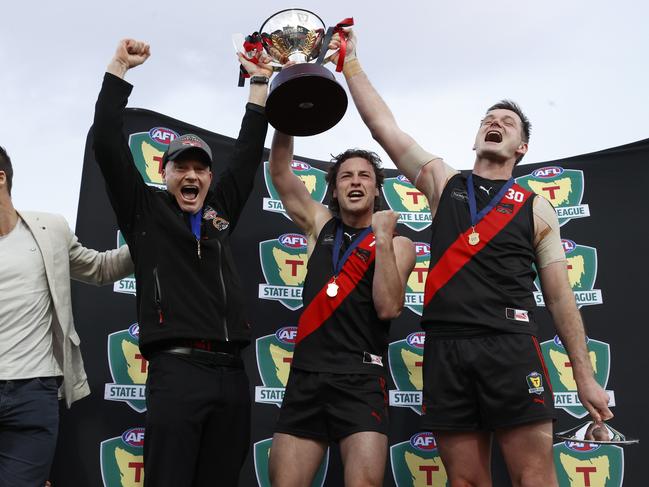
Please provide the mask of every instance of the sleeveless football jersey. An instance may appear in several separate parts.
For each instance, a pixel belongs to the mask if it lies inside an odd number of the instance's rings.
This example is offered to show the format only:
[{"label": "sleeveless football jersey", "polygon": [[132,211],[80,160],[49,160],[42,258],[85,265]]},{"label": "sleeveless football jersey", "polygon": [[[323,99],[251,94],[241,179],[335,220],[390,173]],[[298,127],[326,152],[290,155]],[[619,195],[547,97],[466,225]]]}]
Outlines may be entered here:
[{"label": "sleeveless football jersey", "polygon": [[[308,269],[302,293],[304,309],[299,321],[292,366],[304,370],[317,372],[385,374],[386,356],[388,342],[389,322],[380,320],[375,310],[372,295],[375,250],[373,234],[371,230],[350,255],[336,280],[338,291],[336,296],[328,296],[326,290],[333,277],[333,250],[337,226],[343,223],[334,217],[324,225],[318,237],[314,250],[308,261]],[[362,230],[343,226],[344,234],[341,255]]]},{"label": "sleeveless football jersey", "polygon": [[[444,189],[432,227],[431,256],[430,267],[426,283],[422,327],[432,336],[460,334],[478,334],[486,332],[506,332],[536,334],[537,326],[534,319],[535,301],[533,295],[536,273],[532,265],[535,259],[533,209],[534,194],[515,183],[475,227],[481,242],[477,245],[470,245],[468,237],[472,232],[467,190],[467,177],[461,173],[451,178]],[[474,190],[478,212],[487,206],[506,182],[486,179],[473,175]]]}]

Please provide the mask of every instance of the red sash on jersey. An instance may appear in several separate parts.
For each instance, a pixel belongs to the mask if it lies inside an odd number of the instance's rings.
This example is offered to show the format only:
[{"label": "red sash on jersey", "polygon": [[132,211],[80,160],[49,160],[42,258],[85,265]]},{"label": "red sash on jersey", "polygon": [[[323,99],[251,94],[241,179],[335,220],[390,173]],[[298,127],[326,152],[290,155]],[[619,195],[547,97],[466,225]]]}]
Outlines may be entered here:
[{"label": "red sash on jersey", "polygon": [[[468,237],[474,230],[470,227],[457,238],[447,249],[435,265],[430,269],[425,283],[424,306],[428,305],[437,292],[479,252],[511,221],[533,193],[516,184],[514,184],[503,197],[499,203],[475,226],[475,230],[479,235],[480,240],[478,244],[473,246],[468,243]],[[496,211],[502,203],[514,206],[511,213]]]},{"label": "red sash on jersey", "polygon": [[[328,280],[324,287],[319,291],[300,316],[297,335],[295,343],[297,344],[324,324],[346,298],[355,288],[375,259],[375,238],[371,231],[359,244],[355,251],[349,256],[335,282],[339,287],[337,295],[333,298],[326,295],[327,284],[332,280]],[[367,260],[362,259],[356,252],[361,249],[370,252]]]}]

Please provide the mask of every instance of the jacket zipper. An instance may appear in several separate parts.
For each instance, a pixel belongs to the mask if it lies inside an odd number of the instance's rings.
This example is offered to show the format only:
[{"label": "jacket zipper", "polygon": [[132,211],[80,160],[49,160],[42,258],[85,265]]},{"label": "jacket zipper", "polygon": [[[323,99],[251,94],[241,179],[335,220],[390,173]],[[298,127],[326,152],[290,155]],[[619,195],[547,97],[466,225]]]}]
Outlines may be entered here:
[{"label": "jacket zipper", "polygon": [[159,324],[163,324],[164,321],[162,309],[162,302],[161,289],[158,274],[157,267],[153,268],[154,284],[154,300],[159,316]]},{"label": "jacket zipper", "polygon": [[229,340],[229,335],[227,325],[227,294],[223,276],[222,248],[221,243],[218,239],[216,239],[218,251],[219,265],[219,276],[222,290],[225,304],[225,311],[223,319],[225,337],[225,341],[228,342]]}]

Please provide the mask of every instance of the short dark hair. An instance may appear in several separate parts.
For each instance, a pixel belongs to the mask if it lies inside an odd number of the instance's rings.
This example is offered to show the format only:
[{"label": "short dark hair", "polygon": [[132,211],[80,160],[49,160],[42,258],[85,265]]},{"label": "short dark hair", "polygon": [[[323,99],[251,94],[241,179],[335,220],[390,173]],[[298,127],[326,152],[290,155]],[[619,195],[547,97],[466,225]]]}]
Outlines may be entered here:
[{"label": "short dark hair", "polygon": [[[528,143],[529,141],[531,130],[531,123],[518,104],[512,101],[513,100],[504,99],[493,105],[488,109],[486,113],[498,109],[503,109],[511,111],[517,114],[521,120],[522,126],[522,138],[523,142]],[[516,164],[521,161],[524,155],[522,155],[516,160]]]},{"label": "short dark hair", "polygon": [[[339,213],[340,209],[337,199],[333,197],[333,192],[336,186],[337,174],[342,163],[351,158],[358,157],[367,160],[373,168],[376,180],[376,186],[379,190],[382,188],[385,175],[384,174],[380,157],[374,152],[355,148],[357,149],[349,149],[335,156],[332,155],[331,163],[326,176],[326,180],[328,184],[327,195],[329,198],[329,208],[335,213]],[[381,199],[378,195],[375,199],[373,209],[375,212],[381,209]]]},{"label": "short dark hair", "polygon": [[7,184],[8,194],[11,195],[12,184],[13,174],[13,169],[12,165],[11,160],[5,149],[0,145],[0,171],[4,171],[7,179]]}]

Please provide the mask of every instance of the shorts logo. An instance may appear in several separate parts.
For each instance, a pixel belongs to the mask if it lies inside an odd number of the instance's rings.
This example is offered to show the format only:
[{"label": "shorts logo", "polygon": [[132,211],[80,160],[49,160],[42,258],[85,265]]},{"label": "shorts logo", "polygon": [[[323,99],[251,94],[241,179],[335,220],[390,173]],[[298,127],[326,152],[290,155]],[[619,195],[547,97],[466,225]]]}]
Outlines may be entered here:
[{"label": "shorts logo", "polygon": [[554,461],[560,487],[586,486],[599,487],[619,487],[623,486],[624,468],[624,453],[622,447],[611,445],[591,445],[583,443],[569,442],[562,442],[554,445],[553,449]]},{"label": "shorts logo", "polygon": [[[558,336],[555,336],[553,340],[549,340],[540,344],[547,367],[550,381],[553,389],[555,408],[562,409],[572,416],[578,418],[584,418],[589,412],[582,406],[577,393],[577,388],[569,358],[565,349]],[[610,370],[610,348],[608,344],[591,338],[587,338],[587,349],[596,380],[599,385],[606,389]],[[614,391],[607,390],[610,399],[609,406],[615,406],[615,398]]]},{"label": "shorts logo", "polygon": [[[563,246],[567,261],[568,275],[571,286],[575,295],[576,302],[578,307],[590,305],[598,305],[603,303],[602,291],[594,288],[598,267],[597,248],[577,244],[573,241],[568,239],[562,239]],[[534,292],[535,301],[538,306],[545,306],[539,278],[537,277],[535,281],[535,285],[539,291]]]},{"label": "shorts logo", "polygon": [[105,400],[126,402],[131,408],[138,412],[146,411],[145,394],[145,387],[148,371],[148,363],[140,353],[138,342],[139,336],[139,325],[135,322],[128,329],[112,333],[108,337],[108,359],[110,372],[114,382],[105,384],[104,396]]},{"label": "shorts logo", "polygon": [[274,300],[278,301],[291,310],[295,310],[302,307],[302,287],[306,276],[307,252],[307,240],[302,234],[286,233],[275,239],[263,241],[259,243],[260,259],[262,269],[266,283],[259,284],[258,297],[262,299]]},{"label": "shorts logo", "polygon": [[[255,470],[257,480],[259,487],[271,487],[269,476],[269,465],[268,465],[271,447],[272,438],[268,438],[255,443],[253,447],[253,451]],[[309,487],[323,487],[328,468],[329,460],[329,447],[327,450],[313,481]]]},{"label": "shorts logo", "polygon": [[416,231],[420,231],[430,226],[432,219],[427,198],[418,190],[413,185],[405,176],[400,175],[396,178],[385,178],[382,191],[389,208],[400,213],[399,222]]},{"label": "shorts logo", "polygon": [[510,320],[520,321],[529,323],[530,319],[529,318],[529,314],[527,310],[523,310],[508,308],[506,308],[506,318]]},{"label": "shorts logo", "polygon": [[146,184],[152,186],[164,189],[166,186],[162,177],[163,163],[162,156],[167,149],[170,142],[180,135],[176,132],[166,127],[155,127],[146,132],[141,132],[130,134],[128,142],[136,167],[142,176]]},{"label": "shorts logo", "polygon": [[540,395],[544,392],[543,381],[541,374],[535,371],[529,374],[526,378],[529,389],[528,390],[530,394],[535,394]]},{"label": "shorts logo", "polygon": [[448,477],[438,452],[434,436],[427,432],[413,434],[410,440],[395,444],[390,447],[390,459],[395,483],[397,487],[448,486]]},{"label": "shorts logo", "polygon": [[145,432],[144,428],[133,428],[126,431],[120,436],[102,441],[100,445],[101,472],[104,487],[140,487],[144,485],[144,473],[143,448]]},{"label": "shorts logo", "polygon": [[[311,196],[316,202],[322,202],[326,194],[327,189],[326,172],[317,168],[313,167],[309,163],[294,160],[291,164],[292,171],[305,185]],[[269,163],[267,160],[264,164],[264,177],[268,193],[271,198],[263,198],[263,210],[272,212],[280,213],[289,218],[286,213],[277,191],[274,186],[270,174]]]},{"label": "shorts logo", "polygon": [[397,407],[409,407],[418,414],[422,415],[422,399],[423,377],[422,371],[425,336],[425,332],[413,332],[404,339],[390,343],[388,350],[390,372],[397,389],[389,391],[389,405]]},{"label": "shorts logo", "polygon": [[523,187],[543,196],[551,202],[555,209],[561,226],[574,218],[582,218],[590,216],[588,204],[581,204],[584,191],[584,175],[582,170],[565,169],[558,166],[549,166],[537,169],[530,174],[517,178],[515,182]]},{"label": "shorts logo", "polygon": [[259,403],[276,404],[279,408],[283,399],[292,361],[295,341],[297,334],[297,326],[286,326],[277,330],[275,334],[267,335],[256,339],[256,353],[258,369],[263,385],[255,387],[255,401]]},{"label": "shorts logo", "polygon": [[[113,286],[113,291],[117,293],[136,295],[136,281],[133,273],[131,275],[127,277],[115,282]],[[126,245],[125,239],[123,237],[122,233],[118,229],[117,234],[117,247],[115,248],[120,248],[121,246]]]},{"label": "shorts logo", "polygon": [[415,265],[406,283],[405,306],[417,315],[421,316],[423,311],[424,289],[430,263],[430,245],[424,242],[414,242],[416,253],[416,258]]}]

